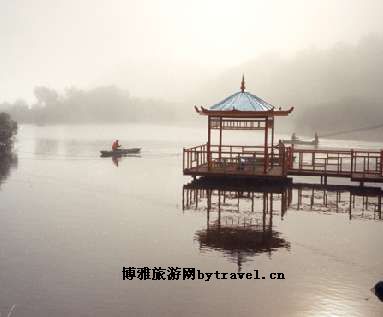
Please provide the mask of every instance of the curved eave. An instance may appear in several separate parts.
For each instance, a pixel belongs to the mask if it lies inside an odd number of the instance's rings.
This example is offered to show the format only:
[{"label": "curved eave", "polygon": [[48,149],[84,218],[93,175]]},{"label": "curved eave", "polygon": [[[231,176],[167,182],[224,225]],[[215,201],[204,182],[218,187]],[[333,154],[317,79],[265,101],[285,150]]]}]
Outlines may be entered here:
[{"label": "curved eave", "polygon": [[269,117],[276,116],[287,116],[293,111],[294,107],[292,107],[288,110],[276,110],[272,109],[267,111],[240,111],[236,110],[220,111],[208,110],[202,107],[199,108],[195,106],[195,109],[198,114],[203,115],[213,116],[220,117],[224,117],[247,118]]}]

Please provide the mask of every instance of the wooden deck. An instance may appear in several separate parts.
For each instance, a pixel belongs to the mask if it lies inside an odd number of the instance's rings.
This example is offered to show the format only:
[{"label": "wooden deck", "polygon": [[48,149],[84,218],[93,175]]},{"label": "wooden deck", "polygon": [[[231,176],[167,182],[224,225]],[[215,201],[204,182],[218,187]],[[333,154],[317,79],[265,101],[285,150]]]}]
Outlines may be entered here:
[{"label": "wooden deck", "polygon": [[289,169],[288,170],[288,175],[293,176],[318,176],[337,177],[350,178],[351,176],[351,172],[344,171],[340,172],[334,171],[314,170],[309,170],[301,169],[291,168]]},{"label": "wooden deck", "polygon": [[282,180],[290,176],[313,176],[324,177],[326,183],[328,177],[348,178],[352,181],[363,183],[383,183],[383,151],[363,150],[356,151],[352,150],[312,149],[300,149],[285,146],[281,145],[268,149],[266,157],[263,147],[251,146],[212,146],[208,154],[206,145],[199,146],[184,150],[183,161],[183,173],[194,177],[201,176],[226,177],[249,178],[259,179]]},{"label": "wooden deck", "polygon": [[352,173],[351,176],[351,181],[360,182],[368,182],[379,183],[383,183],[383,176],[374,174],[355,173]]},{"label": "wooden deck", "polygon": [[282,172],[282,168],[279,166],[272,167],[268,170],[266,174],[264,173],[263,166],[246,166],[240,167],[235,165],[223,166],[222,167],[216,166],[212,168],[208,169],[208,164],[203,164],[196,167],[188,168],[190,169],[184,169],[184,175],[197,176],[212,176],[214,177],[219,176],[223,176],[245,178],[285,178],[285,176]]}]

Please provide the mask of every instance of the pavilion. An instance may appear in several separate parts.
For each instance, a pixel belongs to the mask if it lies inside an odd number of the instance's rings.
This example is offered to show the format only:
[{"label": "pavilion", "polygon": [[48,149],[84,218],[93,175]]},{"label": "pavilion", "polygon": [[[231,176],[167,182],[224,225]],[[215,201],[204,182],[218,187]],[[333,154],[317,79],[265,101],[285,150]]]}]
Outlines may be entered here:
[{"label": "pavilion", "polygon": [[[184,175],[199,176],[220,176],[224,175],[233,176],[258,177],[287,177],[287,150],[280,141],[276,147],[274,137],[275,117],[280,116],[287,116],[293,111],[293,107],[287,110],[277,109],[272,105],[257,96],[246,91],[244,76],[242,76],[241,86],[239,91],[207,109],[203,107],[195,107],[196,112],[201,115],[208,117],[208,128],[207,143],[203,145],[184,150]],[[259,130],[263,132],[264,138],[263,144],[250,146],[244,145],[222,145],[222,136],[223,130]],[[211,130],[219,130],[219,144],[215,145],[211,143]]]}]

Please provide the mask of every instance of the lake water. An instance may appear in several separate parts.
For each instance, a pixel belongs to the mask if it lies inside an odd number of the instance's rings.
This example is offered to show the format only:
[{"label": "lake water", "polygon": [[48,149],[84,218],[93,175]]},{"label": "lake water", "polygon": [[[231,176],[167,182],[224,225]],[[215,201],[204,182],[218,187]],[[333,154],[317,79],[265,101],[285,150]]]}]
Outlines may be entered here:
[{"label": "lake water", "polygon": [[[206,142],[206,129],[140,125],[102,126],[67,126],[39,127],[26,125],[20,127],[15,149],[17,157],[3,164],[1,171],[2,181],[0,189],[0,316],[297,316],[383,316],[383,304],[370,290],[377,281],[383,279],[383,223],[378,204],[379,198],[373,195],[367,198],[346,190],[337,191],[298,186],[280,189],[271,196],[271,190],[254,188],[250,191],[231,189],[205,188],[186,184],[192,180],[182,176],[182,147]],[[283,273],[285,279],[219,280],[186,280],[170,281],[122,279],[122,267],[196,268],[203,272],[259,272],[266,276],[273,272]],[[110,148],[113,138],[119,138],[122,145],[142,148],[142,156],[122,158],[119,162],[99,157],[99,150]],[[325,146],[345,146],[373,148],[383,148],[382,144],[358,142],[322,140]],[[296,178],[295,183],[316,181]],[[334,185],[340,181],[330,180]]]}]

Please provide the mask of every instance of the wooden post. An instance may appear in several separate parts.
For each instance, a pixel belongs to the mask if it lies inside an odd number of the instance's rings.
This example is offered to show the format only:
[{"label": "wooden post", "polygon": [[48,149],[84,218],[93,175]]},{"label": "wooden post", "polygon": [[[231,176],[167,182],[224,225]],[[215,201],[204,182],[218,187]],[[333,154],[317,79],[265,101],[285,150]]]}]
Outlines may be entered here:
[{"label": "wooden post", "polygon": [[312,162],[313,170],[315,170],[315,153],[313,150],[312,155]]},{"label": "wooden post", "polygon": [[286,191],[283,191],[281,195],[281,209],[280,213],[281,217],[281,220],[283,220],[284,213],[286,201]]},{"label": "wooden post", "polygon": [[271,123],[272,121],[272,128],[271,143],[272,148],[271,157],[272,163],[271,161],[271,166],[274,166],[274,118],[273,116]]},{"label": "wooden post", "polygon": [[282,168],[282,175],[285,176],[287,172],[286,171],[285,169],[286,165],[285,146],[284,148],[282,141],[279,141],[279,150],[280,160]]},{"label": "wooden post", "polygon": [[219,159],[221,163],[221,155],[222,139],[222,117],[220,117],[220,129],[219,144]]},{"label": "wooden post", "polygon": [[252,196],[251,200],[252,198],[251,211],[254,212],[254,192],[252,192]]},{"label": "wooden post", "polygon": [[199,169],[199,153],[201,152],[197,151],[196,154],[196,166],[197,172]]},{"label": "wooden post", "polygon": [[271,193],[270,196],[270,208],[269,223],[269,229],[270,233],[272,231],[273,219],[273,193]]},{"label": "wooden post", "polygon": [[351,170],[350,168],[351,176],[352,176],[354,169],[354,151],[355,150],[351,149]]},{"label": "wooden post", "polygon": [[291,169],[293,168],[293,158],[292,147],[288,147],[288,164],[289,162],[288,168]]},{"label": "wooden post", "polygon": [[303,152],[298,152],[299,154],[299,169],[301,170],[303,167]]},{"label": "wooden post", "polygon": [[267,172],[268,162],[268,127],[267,123],[268,121],[268,117],[266,117],[265,120],[265,132],[264,149],[264,174],[268,173]]},{"label": "wooden post", "polygon": [[267,201],[267,195],[265,192],[263,195],[263,207],[262,224],[263,232],[265,232],[265,227],[266,215],[267,209],[266,205]]},{"label": "wooden post", "polygon": [[380,173],[382,177],[383,175],[383,150],[381,150],[380,155]]},{"label": "wooden post", "polygon": [[366,164],[366,158],[364,155],[363,160],[363,178],[365,178]]},{"label": "wooden post", "polygon": [[199,193],[199,191],[200,190],[196,189],[196,196],[195,194],[196,198],[196,203],[195,201],[196,210],[198,207]]},{"label": "wooden post", "polygon": [[211,199],[212,191],[213,190],[209,189],[207,191],[207,228],[209,228],[209,221],[210,223],[209,219],[211,207]]},{"label": "wooden post", "polygon": [[210,170],[211,164],[211,118],[212,117],[208,116],[208,135],[207,150],[207,154],[208,170]]},{"label": "wooden post", "polygon": [[185,196],[184,198],[185,194],[185,187],[183,187],[182,194],[182,209],[184,213],[185,207]]},{"label": "wooden post", "polygon": [[183,148],[183,172],[185,169],[185,148]]},{"label": "wooden post", "polygon": [[220,230],[221,220],[221,192],[222,191],[218,190],[218,227]]},{"label": "wooden post", "polygon": [[302,199],[302,190],[300,187],[297,192],[297,210],[301,209],[300,208],[301,203]]},{"label": "wooden post", "polygon": [[283,165],[282,156],[282,141],[280,140],[279,139],[278,148],[279,164],[281,166]]}]

